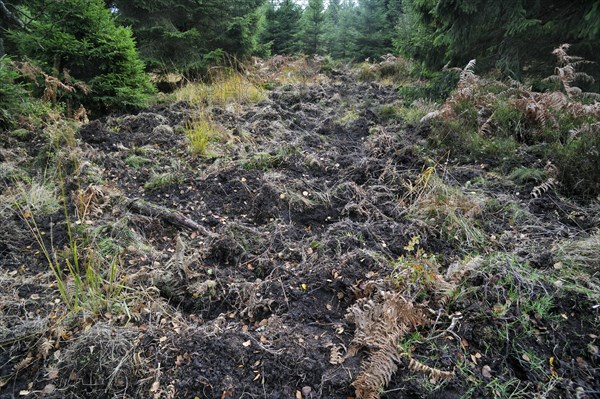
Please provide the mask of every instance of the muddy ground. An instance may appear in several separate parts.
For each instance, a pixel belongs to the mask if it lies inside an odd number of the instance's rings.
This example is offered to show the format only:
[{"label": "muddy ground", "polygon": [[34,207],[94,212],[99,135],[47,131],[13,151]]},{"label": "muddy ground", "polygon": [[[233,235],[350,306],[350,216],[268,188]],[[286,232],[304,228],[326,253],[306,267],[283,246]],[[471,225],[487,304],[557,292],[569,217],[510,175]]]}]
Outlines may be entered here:
[{"label": "muddy ground", "polygon": [[[340,71],[315,83],[278,84],[261,103],[232,107],[209,107],[212,120],[226,135],[203,157],[190,154],[184,129],[198,112],[185,102],[158,105],[137,114],[104,118],[83,126],[76,135],[77,163],[68,165],[71,175],[66,179],[67,209],[75,234],[97,243],[104,259],[117,259],[121,292],[98,312],[66,312],[53,276],[26,221],[34,217],[46,244],[60,250],[69,244],[64,213],[60,208],[45,216],[24,214],[9,203],[3,205],[0,238],[0,379],[0,397],[95,398],[348,398],[359,397],[408,398],[600,398],[598,264],[587,258],[579,264],[582,275],[567,272],[568,245],[597,240],[600,221],[598,202],[577,202],[554,190],[532,199],[529,194],[535,184],[519,186],[484,164],[459,165],[449,156],[427,149],[428,126],[411,126],[388,111],[402,102],[395,86],[358,81],[353,71]],[[0,161],[24,169],[34,179],[43,177],[44,142],[34,137],[6,137]],[[385,307],[392,294],[416,309],[394,317],[398,335],[378,330],[392,311]],[[167,209],[202,226],[197,230],[167,221],[156,209]],[[378,367],[374,354],[384,352],[388,341],[400,348]],[[88,207],[76,214],[73,192],[85,196]],[[371,323],[360,329],[357,313],[370,311]],[[377,387],[359,391],[357,379],[374,380]],[[131,205],[141,199],[156,212],[144,212]],[[7,199],[16,180],[4,176]],[[435,180],[424,181],[429,166]],[[411,358],[430,368],[416,367]]]}]

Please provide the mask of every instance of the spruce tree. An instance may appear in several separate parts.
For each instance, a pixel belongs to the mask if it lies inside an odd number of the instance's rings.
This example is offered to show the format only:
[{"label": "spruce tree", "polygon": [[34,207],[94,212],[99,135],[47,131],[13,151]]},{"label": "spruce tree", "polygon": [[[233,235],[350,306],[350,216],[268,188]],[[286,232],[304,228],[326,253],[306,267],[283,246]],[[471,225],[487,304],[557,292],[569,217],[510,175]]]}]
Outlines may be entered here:
[{"label": "spruce tree", "polygon": [[308,4],[303,14],[302,25],[302,40],[304,44],[303,49],[306,54],[311,55],[322,53],[323,48],[323,38],[325,21],[324,10],[324,4],[323,0],[308,0]]},{"label": "spruce tree", "polygon": [[58,77],[66,81],[79,81],[85,83],[92,90],[88,96],[80,92],[67,95],[71,101],[83,103],[88,109],[104,112],[138,107],[144,104],[146,98],[154,89],[144,71],[144,66],[137,53],[130,29],[116,25],[113,15],[102,0],[55,0],[53,1],[29,1],[23,12],[28,13],[30,20],[26,30],[16,29],[11,30],[8,37],[11,50],[15,55],[24,56],[38,64],[47,73]]},{"label": "spruce tree", "polygon": [[542,75],[550,73],[553,63],[551,51],[562,43],[572,43],[571,52],[594,61],[600,61],[599,43],[600,39],[600,0],[585,0],[579,1],[549,0],[545,2],[530,0],[403,0],[406,14],[404,28],[400,26],[401,35],[397,41],[403,52],[423,60],[432,68],[438,68],[448,62],[454,65],[465,65],[470,59],[477,58],[480,69],[497,67],[513,77],[519,77],[524,66]]},{"label": "spruce tree", "polygon": [[257,51],[258,9],[264,0],[206,0],[200,1],[178,0],[113,0],[109,2],[118,12],[119,19],[123,24],[132,26],[142,56],[152,68],[177,69],[187,74],[202,73],[208,64],[221,58],[223,52],[242,58]]},{"label": "spruce tree", "polygon": [[387,30],[387,18],[384,0],[359,0],[357,11],[357,26],[358,34],[356,41],[355,56],[361,61],[367,58],[377,58],[389,51],[391,42]]},{"label": "spruce tree", "polygon": [[301,31],[301,25],[302,9],[292,0],[282,0],[279,4],[271,0],[266,12],[265,19],[265,29],[260,40],[270,49],[271,54],[293,54],[298,52],[301,48],[299,38]]},{"label": "spruce tree", "polygon": [[358,36],[357,25],[356,8],[351,0],[329,0],[327,8],[324,14],[324,28],[323,41],[327,54],[336,59],[350,59],[354,58],[355,43]]}]

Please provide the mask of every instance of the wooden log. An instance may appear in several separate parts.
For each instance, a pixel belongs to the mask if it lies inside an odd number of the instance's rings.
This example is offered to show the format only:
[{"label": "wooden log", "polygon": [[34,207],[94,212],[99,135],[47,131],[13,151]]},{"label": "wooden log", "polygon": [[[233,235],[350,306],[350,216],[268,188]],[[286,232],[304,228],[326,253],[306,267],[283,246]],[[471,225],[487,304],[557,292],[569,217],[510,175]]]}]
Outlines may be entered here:
[{"label": "wooden log", "polygon": [[188,228],[198,232],[208,237],[217,238],[218,234],[212,232],[207,229],[198,223],[182,214],[181,212],[148,202],[142,199],[135,199],[125,198],[125,207],[131,211],[146,216],[159,218],[162,220],[176,226]]}]

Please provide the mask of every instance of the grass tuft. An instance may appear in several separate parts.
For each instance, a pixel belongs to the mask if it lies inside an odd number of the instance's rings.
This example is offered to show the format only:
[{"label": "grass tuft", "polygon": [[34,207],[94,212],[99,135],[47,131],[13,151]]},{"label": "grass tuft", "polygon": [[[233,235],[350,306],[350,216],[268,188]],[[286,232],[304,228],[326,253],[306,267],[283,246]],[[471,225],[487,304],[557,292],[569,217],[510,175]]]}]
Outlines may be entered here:
[{"label": "grass tuft", "polygon": [[175,96],[178,101],[185,101],[195,106],[202,108],[206,106],[217,106],[224,107],[231,104],[252,104],[257,103],[266,98],[265,91],[238,73],[224,72],[214,78],[211,84],[201,83],[191,83],[176,91]]}]

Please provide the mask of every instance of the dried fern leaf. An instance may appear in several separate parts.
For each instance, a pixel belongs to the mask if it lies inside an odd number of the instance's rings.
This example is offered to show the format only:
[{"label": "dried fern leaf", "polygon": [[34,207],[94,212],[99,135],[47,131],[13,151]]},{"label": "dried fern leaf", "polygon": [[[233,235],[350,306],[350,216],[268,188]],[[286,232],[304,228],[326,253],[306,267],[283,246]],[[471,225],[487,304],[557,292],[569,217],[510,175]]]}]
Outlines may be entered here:
[{"label": "dried fern leaf", "polygon": [[30,366],[34,359],[34,358],[31,353],[28,353],[25,358],[21,359],[13,368],[14,371],[17,372],[21,371]]},{"label": "dried fern leaf", "polygon": [[370,298],[362,298],[349,308],[346,315],[347,320],[355,324],[356,328],[351,348],[367,347],[371,352],[367,360],[362,363],[361,372],[353,383],[357,399],[374,399],[379,398],[379,388],[387,384],[397,369],[397,365],[401,360],[401,356],[396,347],[397,342],[408,332],[429,322],[424,311],[405,298],[399,292],[379,291]]},{"label": "dried fern leaf", "polygon": [[343,363],[345,359],[344,358],[341,354],[341,352],[342,348],[340,346],[333,344],[330,349],[330,354],[329,363],[333,365],[338,365]]},{"label": "dried fern leaf", "polygon": [[487,135],[491,135],[492,133],[492,122],[493,118],[495,115],[495,113],[491,113],[493,114],[489,117],[487,119],[482,125],[479,129],[479,134]]},{"label": "dried fern leaf", "polygon": [[48,356],[51,350],[53,349],[55,341],[47,338],[43,337],[39,343],[38,346],[38,350],[44,359]]},{"label": "dried fern leaf", "polygon": [[558,183],[557,180],[551,177],[541,184],[533,188],[533,189],[530,194],[532,198],[539,198],[548,191],[553,188],[555,188]]},{"label": "dried fern leaf", "polygon": [[376,351],[372,354],[367,362],[362,365],[362,371],[357,378],[352,384],[354,386],[357,399],[364,399],[379,398],[379,388],[387,385],[398,368],[397,364],[401,361],[399,354],[395,348],[387,348]]},{"label": "dried fern leaf", "polygon": [[452,371],[446,371],[436,368],[431,367],[411,357],[410,359],[408,367],[410,370],[427,374],[432,378],[437,380],[438,379],[442,379],[451,378],[456,374]]}]

